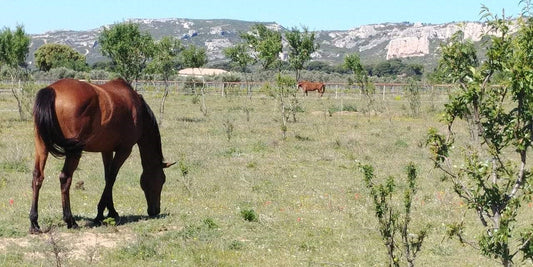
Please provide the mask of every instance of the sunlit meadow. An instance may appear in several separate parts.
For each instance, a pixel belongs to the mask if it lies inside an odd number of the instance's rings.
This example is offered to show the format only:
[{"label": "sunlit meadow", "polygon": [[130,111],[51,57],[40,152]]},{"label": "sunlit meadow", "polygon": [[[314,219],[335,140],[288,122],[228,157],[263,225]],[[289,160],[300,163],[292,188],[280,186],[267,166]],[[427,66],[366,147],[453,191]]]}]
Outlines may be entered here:
[{"label": "sunlit meadow", "polygon": [[[395,176],[400,189],[405,187],[405,166],[413,161],[418,169],[418,191],[413,204],[413,229],[431,224],[429,235],[416,261],[419,266],[495,266],[499,263],[483,257],[474,249],[447,238],[445,225],[463,220],[469,230],[466,234],[475,241],[478,225],[476,215],[466,209],[440,171],[434,169],[424,140],[429,127],[446,128],[439,120],[439,115],[447,98],[445,90],[436,92],[423,91],[419,116],[412,116],[408,98],[399,91],[375,95],[376,106],[368,108],[363,97],[355,90],[328,90],[322,99],[313,93],[306,97],[299,93],[297,99],[300,106],[296,115],[296,122],[287,123],[287,139],[282,138],[279,103],[266,92],[255,92],[250,99],[247,95],[221,95],[217,88],[209,88],[206,98],[207,116],[201,111],[198,96],[173,89],[165,104],[165,111],[160,127],[165,158],[179,163],[166,170],[167,180],[162,193],[162,215],[153,219],[146,217],[146,202],[138,181],[141,173],[140,160],[136,147],[120,171],[114,189],[115,206],[122,218],[119,222],[108,220],[105,226],[93,227],[91,221],[96,215],[96,206],[104,186],[103,169],[99,153],[85,153],[75,174],[71,192],[72,210],[81,228],[70,231],[63,222],[58,177],[63,160],[49,157],[39,204],[39,222],[47,232],[37,236],[28,234],[33,156],[33,127],[31,121],[20,121],[14,97],[7,92],[0,95],[0,265],[73,266],[96,265],[106,266],[147,265],[169,266],[384,266],[388,264],[387,254],[379,233],[371,199],[358,167],[360,163],[373,165],[379,178]],[[158,117],[162,92],[145,87],[143,94]],[[529,219],[532,213],[530,205],[524,208]],[[398,206],[402,196],[398,195]]]}]

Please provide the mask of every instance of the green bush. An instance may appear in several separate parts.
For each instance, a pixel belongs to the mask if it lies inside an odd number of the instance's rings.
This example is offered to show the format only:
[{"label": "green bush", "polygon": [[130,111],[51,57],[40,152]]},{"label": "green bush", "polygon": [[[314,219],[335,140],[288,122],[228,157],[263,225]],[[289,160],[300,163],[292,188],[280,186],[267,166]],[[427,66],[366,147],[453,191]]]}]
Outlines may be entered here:
[{"label": "green bush", "polygon": [[258,216],[256,212],[252,209],[242,209],[240,213],[244,220],[251,222],[257,222],[258,220]]}]

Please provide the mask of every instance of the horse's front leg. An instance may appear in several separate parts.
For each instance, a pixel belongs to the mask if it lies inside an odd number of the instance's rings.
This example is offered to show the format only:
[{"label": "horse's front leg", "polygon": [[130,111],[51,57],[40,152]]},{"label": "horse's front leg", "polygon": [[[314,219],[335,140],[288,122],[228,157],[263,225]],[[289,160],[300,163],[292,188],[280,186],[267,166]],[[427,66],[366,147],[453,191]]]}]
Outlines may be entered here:
[{"label": "horse's front leg", "polygon": [[99,224],[103,221],[105,217],[103,213],[104,213],[104,211],[107,206],[107,202],[109,201],[106,191],[108,187],[108,178],[110,174],[111,163],[113,159],[113,152],[102,152],[102,157],[104,168],[104,174],[106,183],[105,186],[104,191],[98,204],[97,209],[97,215],[94,221]]},{"label": "horse's front leg", "polygon": [[81,153],[74,153],[66,156],[65,162],[61,173],[59,177],[60,183],[62,200],[63,214],[63,219],[67,224],[67,228],[78,228],[78,226],[74,219],[72,215],[70,203],[70,188],[72,181],[72,176],[78,165]]},{"label": "horse's front leg", "polygon": [[100,200],[98,204],[98,211],[97,216],[94,221],[97,223],[101,223],[105,217],[103,214],[106,207],[108,210],[108,216],[118,220],[119,216],[117,211],[115,210],[113,201],[112,190],[119,170],[125,161],[131,153],[131,148],[127,150],[118,150],[113,157],[113,152],[102,152],[102,157],[104,165],[105,175],[105,187]]}]

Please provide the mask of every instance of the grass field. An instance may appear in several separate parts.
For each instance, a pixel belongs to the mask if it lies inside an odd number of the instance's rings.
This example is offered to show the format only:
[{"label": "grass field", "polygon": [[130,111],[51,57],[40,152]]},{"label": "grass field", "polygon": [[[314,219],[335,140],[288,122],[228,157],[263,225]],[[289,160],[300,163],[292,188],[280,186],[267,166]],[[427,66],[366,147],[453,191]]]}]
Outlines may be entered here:
[{"label": "grass field", "polygon": [[[420,117],[409,117],[409,102],[401,94],[376,100],[383,107],[381,112],[365,114],[361,112],[335,112],[341,105],[359,108],[364,105],[362,98],[352,92],[336,99],[334,94],[297,96],[303,110],[297,114],[297,122],[288,124],[287,138],[283,141],[281,133],[281,116],[275,99],[265,95],[224,97],[214,94],[206,96],[208,115],[204,116],[193,96],[173,93],[167,100],[161,131],[164,153],[167,160],[180,163],[166,170],[167,180],[162,193],[162,215],[154,219],[146,218],[146,202],[138,181],[141,172],[139,155],[136,148],[120,171],[114,189],[115,206],[122,218],[118,225],[91,227],[91,219],[96,216],[96,206],[104,186],[103,169],[100,154],[85,153],[75,174],[73,184],[83,181],[83,188],[71,190],[72,210],[82,229],[68,230],[62,220],[58,175],[62,164],[61,160],[50,157],[46,170],[46,179],[41,192],[39,211],[41,227],[51,230],[47,233],[36,236],[28,234],[33,156],[33,127],[31,121],[19,121],[14,98],[6,93],[0,96],[0,265],[75,266],[97,265],[106,266],[284,266],[386,266],[388,258],[378,231],[371,198],[357,167],[359,163],[372,164],[379,177],[396,176],[402,190],[405,176],[404,167],[414,161],[419,172],[418,189],[413,208],[413,225],[415,229],[429,223],[431,229],[416,262],[419,266],[498,266],[498,262],[483,257],[475,250],[446,237],[446,225],[464,219],[468,237],[475,239],[479,229],[476,215],[466,209],[440,171],[434,169],[424,142],[429,126],[445,130],[438,118],[446,96],[442,95],[433,102],[423,95]],[[145,97],[157,115],[161,95],[157,92],[146,92]],[[524,218],[531,222],[533,211],[526,205]],[[250,112],[247,121],[246,106]]]}]

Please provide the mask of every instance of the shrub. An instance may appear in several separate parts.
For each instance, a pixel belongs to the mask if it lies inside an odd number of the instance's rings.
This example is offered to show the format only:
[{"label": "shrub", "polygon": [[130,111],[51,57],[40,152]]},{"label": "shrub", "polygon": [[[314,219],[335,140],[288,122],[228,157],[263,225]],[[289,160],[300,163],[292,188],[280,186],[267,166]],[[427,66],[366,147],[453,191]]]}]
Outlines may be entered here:
[{"label": "shrub", "polygon": [[240,213],[244,220],[251,222],[257,222],[258,220],[258,216],[256,212],[252,209],[242,209]]}]

